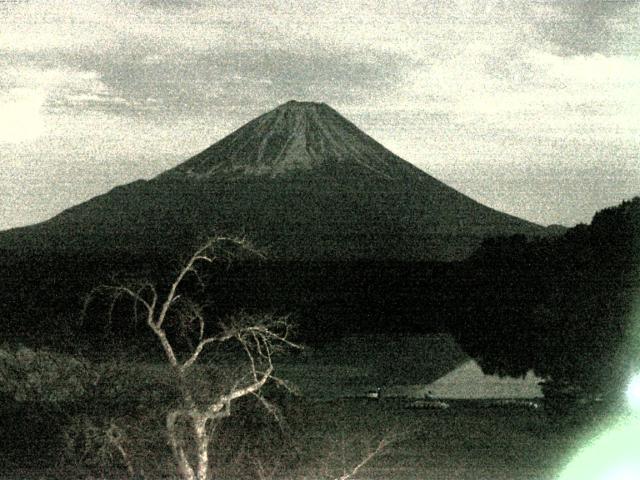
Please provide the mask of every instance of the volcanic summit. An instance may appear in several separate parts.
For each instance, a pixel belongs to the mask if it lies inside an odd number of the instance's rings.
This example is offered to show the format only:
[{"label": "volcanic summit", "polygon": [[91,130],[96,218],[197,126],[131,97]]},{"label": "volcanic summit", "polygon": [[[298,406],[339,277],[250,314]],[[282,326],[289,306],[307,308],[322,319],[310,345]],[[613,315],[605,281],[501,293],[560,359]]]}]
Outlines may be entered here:
[{"label": "volcanic summit", "polygon": [[465,258],[488,236],[519,233],[536,235],[544,233],[544,228],[484,206],[446,185],[392,153],[330,107],[321,103],[290,101],[256,118],[192,158],[148,181],[141,180],[119,187],[72,208],[41,224],[0,233],[0,247],[26,250],[135,251],[188,248],[204,237],[218,233],[241,234],[251,239],[273,258],[300,260],[450,260]]},{"label": "volcanic summit", "polygon": [[194,175],[236,174],[265,175],[274,176],[299,171],[313,171],[327,175],[368,175],[389,179],[399,179],[415,168],[398,158],[359,129],[326,104],[320,103],[290,101],[250,122],[243,127],[176,168],[173,171]]}]

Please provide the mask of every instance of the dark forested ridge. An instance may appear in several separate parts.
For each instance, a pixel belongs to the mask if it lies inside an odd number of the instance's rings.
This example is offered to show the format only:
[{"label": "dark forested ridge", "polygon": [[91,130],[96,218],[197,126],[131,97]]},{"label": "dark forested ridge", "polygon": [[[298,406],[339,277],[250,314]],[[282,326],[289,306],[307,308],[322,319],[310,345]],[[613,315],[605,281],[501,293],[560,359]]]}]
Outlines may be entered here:
[{"label": "dark forested ridge", "polygon": [[515,376],[524,374],[529,369],[557,384],[572,384],[594,392],[621,391],[620,385],[640,363],[640,320],[638,307],[640,300],[640,197],[596,213],[590,225],[577,225],[558,238],[528,240],[521,235],[487,240],[470,259],[458,265],[457,283],[451,297],[457,299],[450,327],[468,353],[479,359],[484,371]]},{"label": "dark forested ridge", "polygon": [[[598,212],[590,225],[578,225],[557,238],[528,239],[521,235],[486,240],[474,255],[463,262],[346,261],[289,261],[243,257],[221,262],[202,272],[208,288],[203,292],[196,281],[185,286],[214,319],[241,309],[288,314],[298,327],[298,339],[307,342],[320,342],[350,333],[425,333],[451,331],[468,354],[478,359],[486,372],[517,376],[532,369],[540,376],[558,384],[568,383],[599,392],[619,390],[619,385],[637,365],[640,331],[637,308],[640,286],[640,198]],[[105,338],[145,345],[147,330],[132,320],[131,304],[121,302],[108,322],[108,305],[94,302],[80,321],[84,297],[96,285],[136,279],[150,280],[157,285],[166,285],[183,258],[113,251],[106,254],[63,254],[35,257],[0,254],[2,336],[39,343],[86,341],[96,347],[108,347]]]}]

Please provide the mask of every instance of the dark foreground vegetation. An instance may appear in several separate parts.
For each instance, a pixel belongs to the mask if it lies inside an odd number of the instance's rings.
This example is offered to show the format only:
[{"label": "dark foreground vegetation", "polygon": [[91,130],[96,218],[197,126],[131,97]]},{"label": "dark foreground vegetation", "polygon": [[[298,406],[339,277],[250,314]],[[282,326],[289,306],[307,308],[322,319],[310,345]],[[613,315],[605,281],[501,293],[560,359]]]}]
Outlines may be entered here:
[{"label": "dark foreground vegetation", "polygon": [[[388,445],[371,459],[353,478],[387,479],[488,479],[554,479],[577,448],[579,439],[584,436],[585,428],[569,424],[561,426],[541,409],[521,409],[517,407],[483,408],[468,405],[437,411],[408,409],[401,400],[373,401],[349,399],[326,402],[314,402],[303,399],[290,399],[281,403],[281,420],[277,421],[251,399],[239,406],[235,416],[218,424],[213,435],[212,463],[213,479],[337,479],[348,473],[379,446],[381,440],[386,439]],[[144,473],[144,478],[174,478],[171,453],[164,438],[160,411],[144,412],[132,405],[114,403],[94,410],[85,404],[60,406],[63,410],[25,404],[11,406],[4,404],[1,418],[3,433],[13,440],[2,444],[0,455],[3,459],[2,478],[130,478],[121,456],[107,434],[122,440],[137,471]]]}]

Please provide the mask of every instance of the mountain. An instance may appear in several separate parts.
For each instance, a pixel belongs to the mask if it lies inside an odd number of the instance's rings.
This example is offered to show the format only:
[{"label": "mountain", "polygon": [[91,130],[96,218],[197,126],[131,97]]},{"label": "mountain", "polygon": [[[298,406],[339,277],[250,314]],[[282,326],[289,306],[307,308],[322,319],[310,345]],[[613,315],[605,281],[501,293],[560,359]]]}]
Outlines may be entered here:
[{"label": "mountain", "polygon": [[545,235],[545,228],[484,206],[453,189],[395,155],[325,104],[290,101],[258,117],[192,158],[148,181],[141,180],[119,187],[65,211],[46,222],[0,233],[0,248],[25,252],[169,251],[191,248],[204,237],[220,232],[245,235],[267,251],[272,258],[300,260],[341,260],[364,259],[387,260],[451,260],[465,258],[488,236],[516,234]]}]

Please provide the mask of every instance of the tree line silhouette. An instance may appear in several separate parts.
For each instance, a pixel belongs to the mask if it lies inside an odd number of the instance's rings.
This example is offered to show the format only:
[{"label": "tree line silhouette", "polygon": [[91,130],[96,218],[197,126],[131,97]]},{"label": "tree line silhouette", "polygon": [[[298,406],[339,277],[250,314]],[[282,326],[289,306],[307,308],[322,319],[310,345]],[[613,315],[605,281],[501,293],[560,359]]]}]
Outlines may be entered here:
[{"label": "tree line silhouette", "polygon": [[455,309],[450,328],[466,351],[478,359],[485,372],[516,376],[523,375],[530,369],[548,381],[547,387],[557,389],[567,386],[597,395],[615,394],[624,391],[621,387],[634,369],[640,368],[640,240],[640,198],[636,197],[616,207],[604,209],[595,215],[590,225],[578,225],[557,238],[527,240],[522,236],[487,240],[471,258],[459,265]]}]

